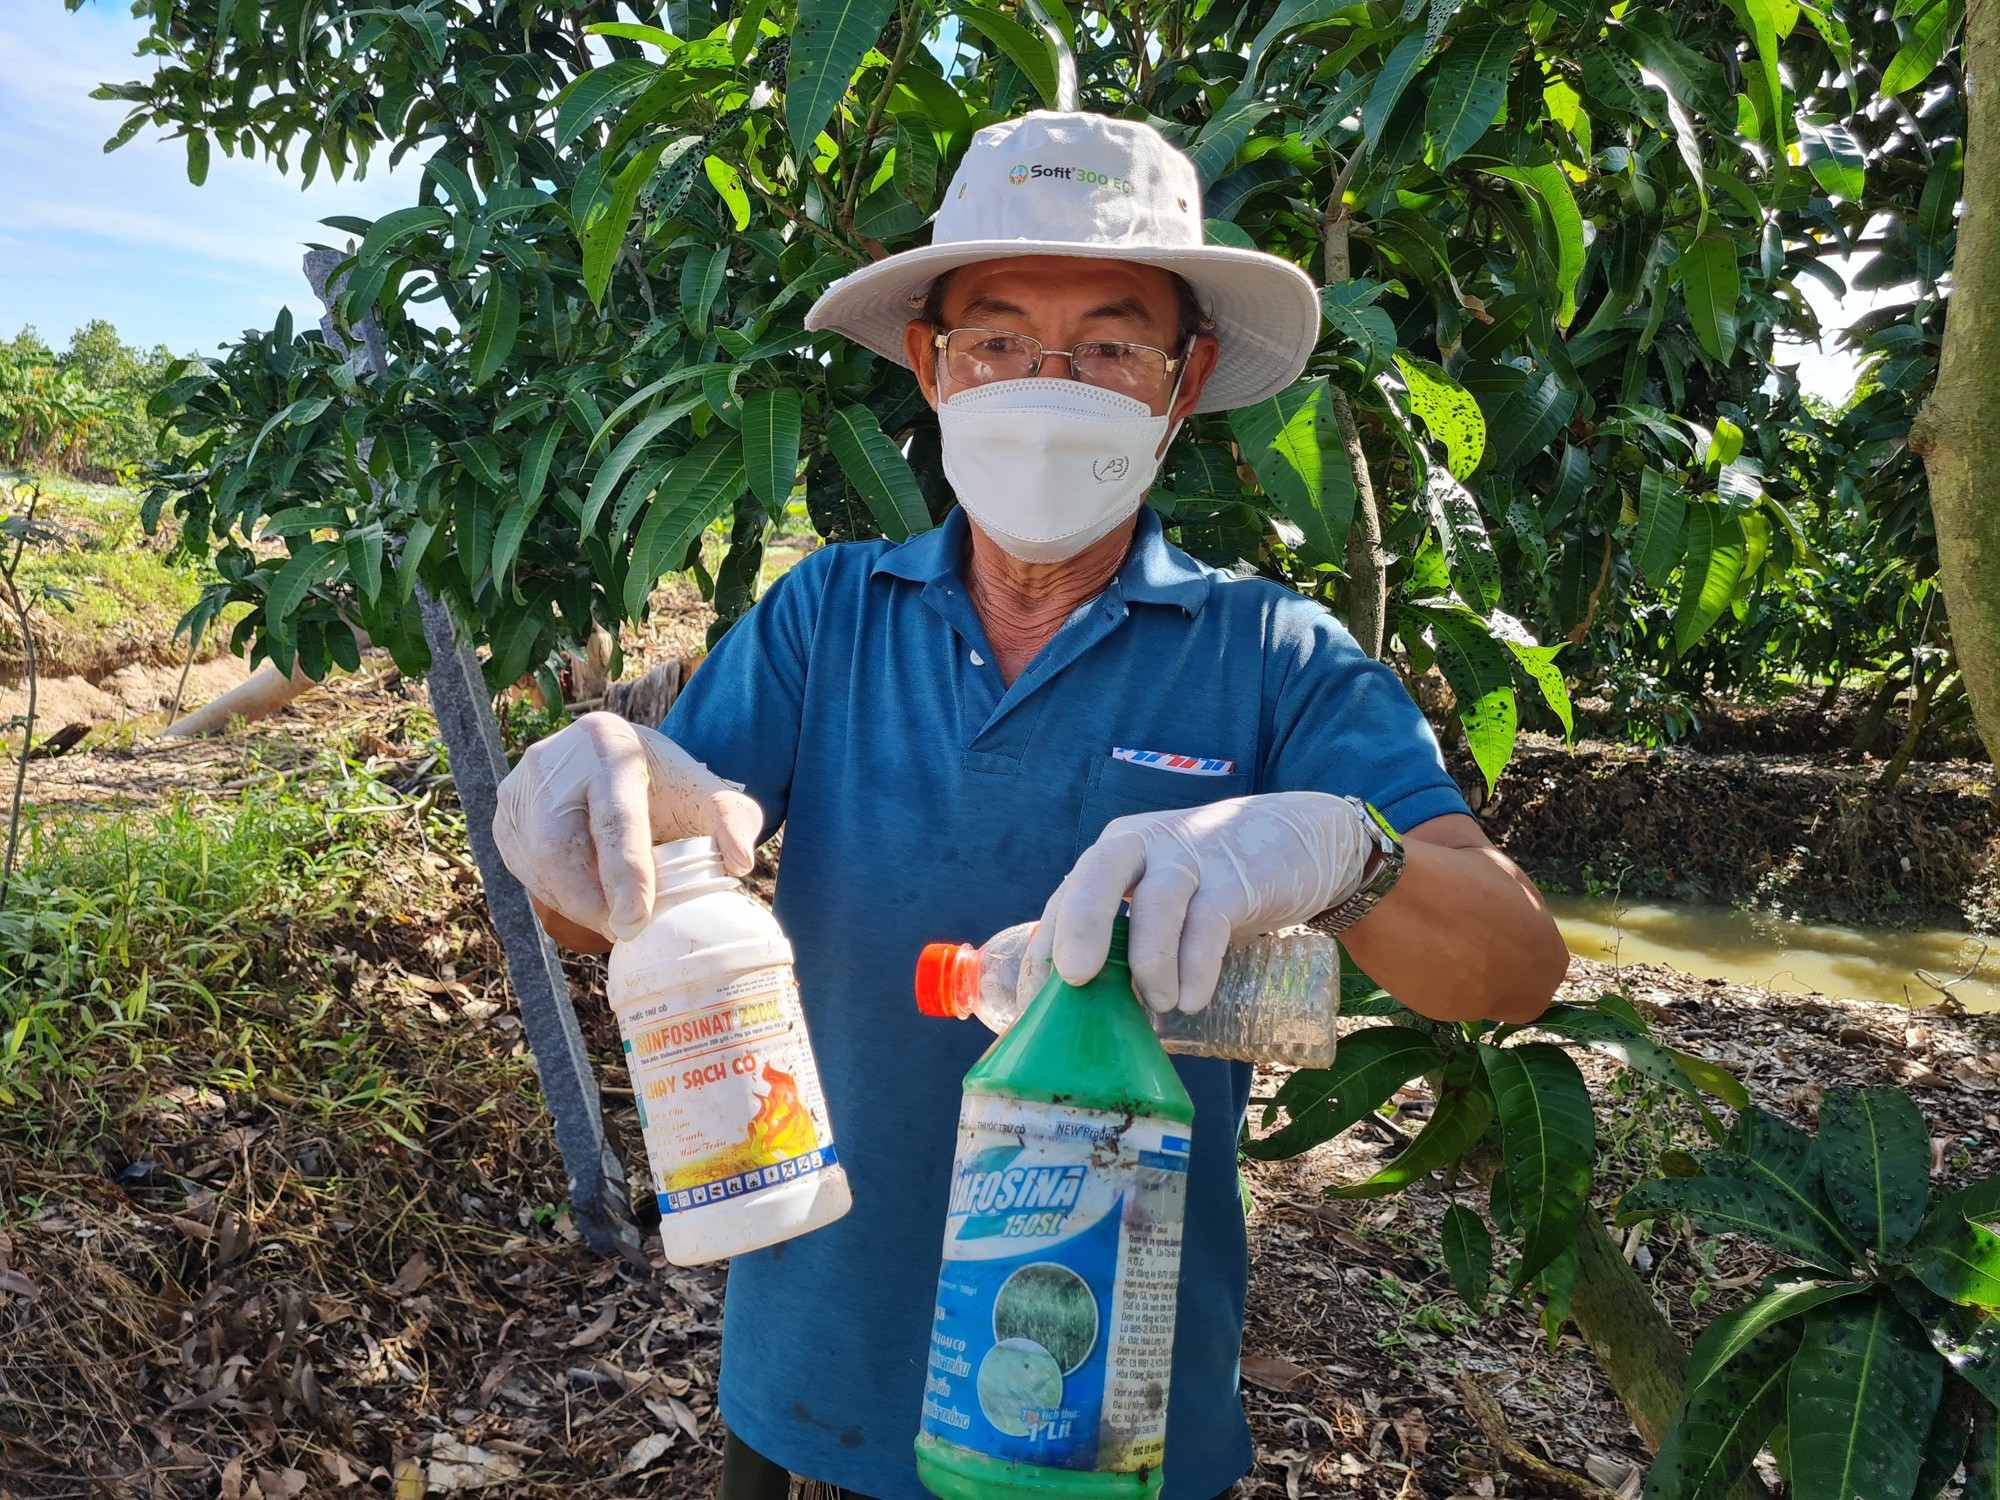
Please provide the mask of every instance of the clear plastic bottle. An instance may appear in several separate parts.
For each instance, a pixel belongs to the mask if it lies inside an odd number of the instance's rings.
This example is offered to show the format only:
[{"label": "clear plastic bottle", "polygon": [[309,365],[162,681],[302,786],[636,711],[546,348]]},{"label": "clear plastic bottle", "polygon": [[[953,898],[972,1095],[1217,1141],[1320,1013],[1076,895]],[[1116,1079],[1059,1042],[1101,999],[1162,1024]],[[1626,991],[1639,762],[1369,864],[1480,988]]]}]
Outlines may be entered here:
[{"label": "clear plastic bottle", "polygon": [[[1336,1054],[1335,1020],[1339,1011],[1340,952],[1335,939],[1316,933],[1283,933],[1253,938],[1228,949],[1213,1000],[1199,1012],[1147,1013],[1167,1052],[1312,1068],[1330,1067]],[[1001,931],[981,947],[949,943],[929,944],[920,955],[916,977],[916,1002],[924,1014],[963,1020],[975,1016],[996,1033],[1005,1033],[1034,997],[1018,995],[1016,982],[1035,924],[1026,922]]]},{"label": "clear plastic bottle", "polygon": [[608,963],[608,997],[618,1021],[661,1213],[662,1247],[671,1262],[689,1266],[761,1248],[827,1224],[848,1212],[852,1197],[837,1154],[793,974],[793,951],[773,915],[727,874],[712,838],[664,843],[653,850],[657,881],[654,916],[642,934],[615,945]]}]

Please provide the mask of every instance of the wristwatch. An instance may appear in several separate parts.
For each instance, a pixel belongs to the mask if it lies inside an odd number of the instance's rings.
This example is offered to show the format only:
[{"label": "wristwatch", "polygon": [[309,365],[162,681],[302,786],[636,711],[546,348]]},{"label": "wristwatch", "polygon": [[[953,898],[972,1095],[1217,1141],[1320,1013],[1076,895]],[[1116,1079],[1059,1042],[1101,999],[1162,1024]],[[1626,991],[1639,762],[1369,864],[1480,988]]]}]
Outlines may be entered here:
[{"label": "wristwatch", "polygon": [[1404,847],[1395,830],[1374,806],[1355,798],[1348,798],[1374,842],[1375,847],[1361,885],[1348,897],[1311,918],[1304,925],[1325,935],[1336,935],[1350,928],[1371,910],[1393,887],[1401,875],[1405,862]]}]

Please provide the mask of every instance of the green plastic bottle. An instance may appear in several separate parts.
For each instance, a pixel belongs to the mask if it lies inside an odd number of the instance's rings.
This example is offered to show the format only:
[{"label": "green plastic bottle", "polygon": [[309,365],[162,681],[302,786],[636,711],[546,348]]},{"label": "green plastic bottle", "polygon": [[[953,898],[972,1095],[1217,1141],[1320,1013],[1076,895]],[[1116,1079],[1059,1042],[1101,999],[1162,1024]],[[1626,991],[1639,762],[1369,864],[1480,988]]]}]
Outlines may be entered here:
[{"label": "green plastic bottle", "polygon": [[1133,993],[1121,916],[1104,970],[1085,986],[1070,986],[1054,974],[1020,1018],[967,1074],[917,1451],[918,1477],[942,1500],[995,1500],[1000,1497],[1070,1500],[1153,1497],[1160,1488],[1193,1105]]}]

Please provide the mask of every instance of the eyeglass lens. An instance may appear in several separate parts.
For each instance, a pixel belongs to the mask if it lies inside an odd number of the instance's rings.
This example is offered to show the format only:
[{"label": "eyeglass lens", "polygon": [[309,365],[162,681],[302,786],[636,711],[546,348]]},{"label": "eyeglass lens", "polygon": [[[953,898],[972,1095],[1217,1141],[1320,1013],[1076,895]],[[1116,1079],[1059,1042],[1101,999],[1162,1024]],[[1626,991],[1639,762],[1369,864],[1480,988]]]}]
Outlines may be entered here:
[{"label": "eyeglass lens", "polygon": [[[1064,358],[1063,351],[1044,352],[1041,344],[1030,336],[986,329],[955,329],[946,334],[946,372],[954,386],[962,388],[1056,372],[1043,366],[1043,360]],[[1082,382],[1142,397],[1155,396],[1168,378],[1167,356],[1148,346],[1116,341],[1095,341],[1079,344],[1067,354],[1069,373]]]}]

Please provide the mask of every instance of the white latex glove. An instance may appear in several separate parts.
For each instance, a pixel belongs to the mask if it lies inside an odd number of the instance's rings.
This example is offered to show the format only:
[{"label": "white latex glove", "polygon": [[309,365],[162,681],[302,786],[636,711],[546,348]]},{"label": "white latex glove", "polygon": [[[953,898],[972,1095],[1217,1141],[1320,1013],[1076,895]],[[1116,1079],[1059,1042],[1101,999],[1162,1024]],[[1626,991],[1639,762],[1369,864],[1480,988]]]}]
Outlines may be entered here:
[{"label": "white latex glove", "polygon": [[740,876],[750,870],[763,821],[762,809],[736,784],[715,775],[665,735],[606,712],[592,712],[530,747],[499,787],[493,833],[504,863],[538,901],[581,927],[622,940],[636,936],[650,922],[655,892],[653,845],[707,834],[715,839],[727,870]]},{"label": "white latex glove", "polygon": [[1234,942],[1302,922],[1344,899],[1358,888],[1375,844],[1364,810],[1352,799],[1322,793],[1286,792],[1230,799],[1188,809],[1120,817],[1110,822],[1050,898],[1022,966],[1018,984],[1032,995],[1053,966],[1072,984],[1085,983],[1100,971],[1108,955],[1112,923],[1124,900],[1131,899],[1128,958],[1139,994],[1154,1011],[1200,1011],[1213,996],[1225,953]]}]

